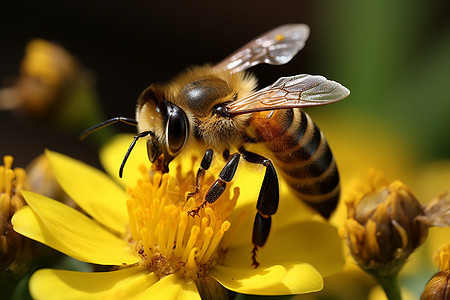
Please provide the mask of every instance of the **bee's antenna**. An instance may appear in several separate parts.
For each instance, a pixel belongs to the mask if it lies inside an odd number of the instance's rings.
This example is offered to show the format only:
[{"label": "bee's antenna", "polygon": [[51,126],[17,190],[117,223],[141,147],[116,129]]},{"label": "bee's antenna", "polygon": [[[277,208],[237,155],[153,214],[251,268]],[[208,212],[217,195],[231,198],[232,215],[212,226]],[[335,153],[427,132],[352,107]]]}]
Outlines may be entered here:
[{"label": "bee's antenna", "polygon": [[148,135],[152,135],[154,133],[151,131],[146,131],[139,133],[135,136],[128,149],[121,164],[119,171],[119,177],[122,178],[123,172],[124,167],[126,162],[128,158],[138,139],[144,137]]},{"label": "bee's antenna", "polygon": [[130,125],[137,126],[137,122],[135,119],[123,117],[115,117],[110,119],[93,126],[85,130],[80,136],[80,140],[83,140],[85,137],[94,132],[105,127],[115,123],[120,122]]}]

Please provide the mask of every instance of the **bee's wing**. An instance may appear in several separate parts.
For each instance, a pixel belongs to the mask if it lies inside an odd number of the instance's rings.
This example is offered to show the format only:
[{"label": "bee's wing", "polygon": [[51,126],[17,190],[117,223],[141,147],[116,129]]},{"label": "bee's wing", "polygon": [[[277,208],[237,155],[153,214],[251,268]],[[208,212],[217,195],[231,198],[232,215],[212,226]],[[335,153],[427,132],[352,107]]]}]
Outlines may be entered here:
[{"label": "bee's wing", "polygon": [[244,70],[258,64],[263,63],[278,65],[287,63],[302,49],[309,35],[309,27],[304,24],[287,24],[278,27],[267,32],[251,41],[238,50],[218,64],[216,68],[220,70],[228,70],[232,73]]},{"label": "bee's wing", "polygon": [[231,115],[237,115],[267,110],[271,110],[310,106],[323,105],[335,102],[341,100],[349,95],[350,91],[340,84],[334,81],[328,80],[324,77],[319,75],[310,75],[305,74],[289,77],[283,77],[279,79],[273,84],[246,97],[232,102],[226,106],[227,112]]}]

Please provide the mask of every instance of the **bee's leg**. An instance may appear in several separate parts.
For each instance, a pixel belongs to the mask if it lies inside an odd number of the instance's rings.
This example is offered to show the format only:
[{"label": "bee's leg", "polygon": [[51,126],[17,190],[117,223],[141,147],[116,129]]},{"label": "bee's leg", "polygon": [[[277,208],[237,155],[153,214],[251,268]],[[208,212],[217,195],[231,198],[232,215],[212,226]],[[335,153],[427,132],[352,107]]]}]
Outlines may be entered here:
[{"label": "bee's leg", "polygon": [[256,268],[259,264],[256,259],[258,247],[262,247],[266,243],[271,227],[271,217],[277,210],[279,202],[279,188],[277,174],[271,160],[252,152],[246,151],[242,146],[238,149],[242,155],[243,159],[251,163],[261,164],[266,167],[265,175],[263,181],[260,191],[256,207],[258,211],[256,214],[254,224],[252,238],[253,248],[251,252],[252,254],[252,265]]},{"label": "bee's leg", "polygon": [[192,197],[199,193],[201,187],[201,183],[204,177],[206,170],[208,170],[212,162],[213,154],[213,149],[207,149],[203,157],[196,175],[196,186],[194,191],[188,194],[187,199],[185,200],[187,200]]},{"label": "bee's leg", "polygon": [[222,154],[224,160],[227,161],[229,160],[230,156],[229,150],[227,148]]},{"label": "bee's leg", "polygon": [[207,192],[205,196],[205,200],[195,209],[188,212],[189,215],[192,216],[198,215],[198,212],[208,203],[212,203],[216,201],[222,194],[225,190],[226,186],[226,183],[231,181],[234,176],[239,163],[240,157],[241,155],[238,153],[234,153],[236,154],[231,155],[229,160],[221,171],[219,177],[210,187]]}]

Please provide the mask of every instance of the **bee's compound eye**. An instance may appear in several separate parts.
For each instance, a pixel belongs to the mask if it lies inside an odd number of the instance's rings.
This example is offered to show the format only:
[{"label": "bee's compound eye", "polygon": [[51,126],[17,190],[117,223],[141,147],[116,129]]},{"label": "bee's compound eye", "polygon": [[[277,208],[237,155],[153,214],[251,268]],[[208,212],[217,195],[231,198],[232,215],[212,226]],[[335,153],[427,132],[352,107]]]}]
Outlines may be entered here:
[{"label": "bee's compound eye", "polygon": [[166,138],[168,150],[169,154],[176,155],[182,148],[186,142],[188,135],[189,126],[187,117],[183,110],[175,106],[169,111],[169,114],[166,131]]}]

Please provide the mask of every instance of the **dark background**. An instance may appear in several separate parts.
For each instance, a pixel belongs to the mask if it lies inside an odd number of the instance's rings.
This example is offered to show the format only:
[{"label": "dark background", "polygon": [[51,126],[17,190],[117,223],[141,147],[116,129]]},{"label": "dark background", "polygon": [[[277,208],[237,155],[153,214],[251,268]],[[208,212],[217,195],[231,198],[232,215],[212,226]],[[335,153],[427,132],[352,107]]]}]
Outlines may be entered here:
[{"label": "dark background", "polygon": [[[340,82],[352,91],[352,95],[341,104],[312,110],[310,114],[340,114],[348,120],[353,114],[370,115],[399,132],[416,144],[424,160],[449,157],[450,99],[449,85],[450,55],[450,25],[448,0],[420,1],[297,1],[293,0],[263,1],[31,1],[0,1],[0,86],[8,86],[17,75],[26,44],[31,38],[43,38],[60,44],[75,56],[83,66],[95,74],[97,92],[106,116],[134,116],[135,102],[141,91],[152,82],[165,81],[189,65],[211,62],[216,63],[256,36],[274,27],[287,23],[305,23],[311,27],[311,35],[304,48],[289,64],[282,66],[259,65],[251,70],[259,77],[261,87],[272,84],[278,77],[303,73],[320,74]],[[0,111],[0,155],[14,154],[17,165],[25,165],[46,147],[98,165],[97,150],[92,144],[78,141],[76,134],[62,132],[53,126],[25,122],[10,112]],[[118,130],[134,132],[134,128],[117,125]]]}]

